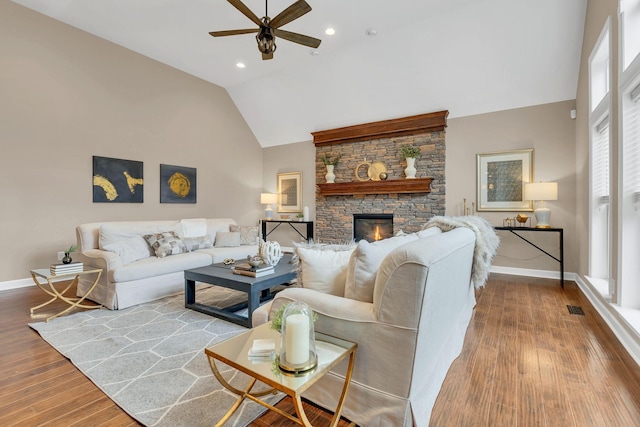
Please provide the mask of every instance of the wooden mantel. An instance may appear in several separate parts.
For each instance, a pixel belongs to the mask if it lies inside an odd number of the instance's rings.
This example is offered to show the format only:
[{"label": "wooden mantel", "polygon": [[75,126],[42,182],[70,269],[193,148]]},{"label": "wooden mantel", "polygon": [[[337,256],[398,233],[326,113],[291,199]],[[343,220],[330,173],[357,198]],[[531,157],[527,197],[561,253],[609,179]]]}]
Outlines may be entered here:
[{"label": "wooden mantel", "polygon": [[369,123],[321,131],[312,132],[315,146],[321,146],[394,137],[412,135],[422,133],[442,131],[447,126],[446,119],[448,115],[448,110],[401,118]]},{"label": "wooden mantel", "polygon": [[394,180],[360,181],[337,183],[329,183],[317,184],[320,194],[324,196],[347,195],[383,194],[410,193],[431,193],[430,184],[434,178],[405,179]]}]

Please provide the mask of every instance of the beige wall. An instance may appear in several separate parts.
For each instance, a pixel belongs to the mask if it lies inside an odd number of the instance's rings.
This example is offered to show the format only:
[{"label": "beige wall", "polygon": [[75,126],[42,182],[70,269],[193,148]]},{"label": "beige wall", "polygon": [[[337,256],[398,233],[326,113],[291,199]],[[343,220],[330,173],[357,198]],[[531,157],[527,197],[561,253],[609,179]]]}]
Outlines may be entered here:
[{"label": "beige wall", "polygon": [[[277,173],[302,171],[302,206],[308,206],[310,210],[310,219],[315,222],[315,146],[311,140],[304,142],[266,148],[263,151],[263,191],[273,193],[277,191]],[[277,241],[284,246],[291,246],[293,241],[297,242],[301,240],[300,236],[283,223],[276,231],[269,235],[268,239]],[[274,205],[274,219],[278,219],[279,215]],[[304,230],[304,227],[299,225],[297,229]],[[269,231],[273,227],[269,225]]]},{"label": "beige wall", "polygon": [[[576,179],[574,166],[575,148],[575,120],[570,119],[570,110],[575,108],[573,100],[460,118],[449,119],[446,138],[447,152],[446,166],[447,184],[446,204],[448,215],[458,215],[462,213],[463,198],[467,198],[467,206],[476,201],[476,154],[534,148],[534,181],[558,181],[558,200],[547,202],[552,212],[550,222],[551,226],[564,228],[565,238],[565,272],[575,272],[577,251],[575,240],[576,205],[575,200]],[[500,231],[501,245],[493,265],[528,269],[558,271],[558,263],[510,234]],[[557,256],[559,252],[558,234],[527,233],[527,237],[549,252]],[[496,225],[502,225],[503,219],[508,217],[513,218],[518,212],[483,212],[476,213]],[[528,216],[533,216],[533,212],[525,212]]]},{"label": "beige wall", "polygon": [[[26,278],[30,269],[56,263],[56,254],[75,242],[75,225],[85,222],[111,220],[172,219],[200,217],[232,217],[242,224],[254,224],[260,214],[259,195],[262,185],[262,150],[225,90],[7,1],[0,3],[0,177],[0,221],[3,240],[0,251],[0,282]],[[92,204],[92,155],[144,161],[144,204]],[[197,168],[197,205],[159,204],[159,167],[160,163]]]}]

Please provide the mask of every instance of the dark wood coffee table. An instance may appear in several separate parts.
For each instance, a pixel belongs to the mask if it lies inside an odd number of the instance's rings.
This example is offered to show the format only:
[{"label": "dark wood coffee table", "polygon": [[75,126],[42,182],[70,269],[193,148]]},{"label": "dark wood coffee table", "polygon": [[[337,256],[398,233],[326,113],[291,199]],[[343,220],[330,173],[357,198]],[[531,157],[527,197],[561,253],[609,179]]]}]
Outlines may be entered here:
[{"label": "dark wood coffee table", "polygon": [[[185,283],[185,307],[247,327],[252,328],[252,314],[259,306],[261,302],[271,299],[274,295],[269,290],[275,286],[287,284],[296,277],[295,266],[290,263],[292,255],[286,254],[275,267],[275,273],[257,278],[234,274],[232,271],[233,265],[216,264],[184,271]],[[215,307],[196,302],[196,281],[231,289],[247,293],[247,302],[220,309]],[[247,317],[234,313],[245,308],[249,309]]]}]

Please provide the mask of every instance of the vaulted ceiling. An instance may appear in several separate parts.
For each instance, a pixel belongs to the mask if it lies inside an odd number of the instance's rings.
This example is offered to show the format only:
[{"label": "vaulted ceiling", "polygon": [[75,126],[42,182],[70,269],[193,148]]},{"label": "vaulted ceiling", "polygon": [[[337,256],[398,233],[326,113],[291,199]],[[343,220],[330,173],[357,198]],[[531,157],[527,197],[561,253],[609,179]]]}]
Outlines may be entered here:
[{"label": "vaulted ceiling", "polygon": [[[401,117],[448,109],[450,118],[573,99],[576,92],[587,0],[306,0],[314,10],[281,28],[321,39],[322,43],[314,55],[308,47],[278,39],[274,59],[263,62],[253,34],[216,38],[209,36],[208,31],[249,28],[255,25],[225,0],[12,0],[17,3],[227,89],[242,115],[263,147],[310,140],[313,131]],[[295,0],[271,0],[268,4],[269,17],[274,17]],[[264,16],[265,0],[243,0],[258,17]],[[335,27],[336,35],[328,36],[324,32],[327,27]],[[235,67],[238,62],[246,64],[244,69]],[[366,35],[368,29],[375,30],[376,35]]]}]

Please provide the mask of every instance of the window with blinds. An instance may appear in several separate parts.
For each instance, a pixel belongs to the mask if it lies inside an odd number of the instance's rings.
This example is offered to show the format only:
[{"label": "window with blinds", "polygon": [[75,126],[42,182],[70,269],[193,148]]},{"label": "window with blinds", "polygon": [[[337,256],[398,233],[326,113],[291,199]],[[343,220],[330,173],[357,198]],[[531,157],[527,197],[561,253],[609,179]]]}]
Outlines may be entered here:
[{"label": "window with blinds", "polygon": [[633,194],[633,201],[637,210],[640,205],[640,83],[629,94],[630,102],[626,103],[627,107],[624,110],[624,160],[625,164],[624,177],[625,187]]},{"label": "window with blinds", "polygon": [[598,206],[608,205],[610,198],[610,157],[609,118],[608,116],[595,127],[592,143],[592,194]]}]

